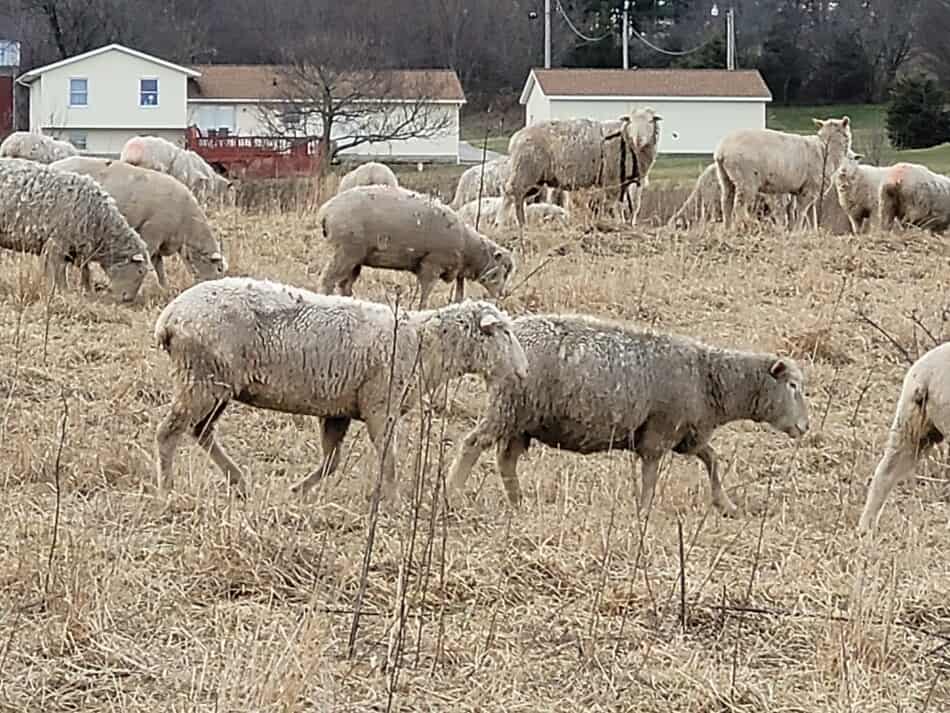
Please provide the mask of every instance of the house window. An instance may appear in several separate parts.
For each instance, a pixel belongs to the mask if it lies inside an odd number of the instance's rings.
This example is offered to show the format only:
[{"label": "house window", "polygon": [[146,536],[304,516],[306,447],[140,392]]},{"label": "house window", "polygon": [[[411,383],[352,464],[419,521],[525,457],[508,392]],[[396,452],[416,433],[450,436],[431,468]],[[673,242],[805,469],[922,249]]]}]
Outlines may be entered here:
[{"label": "house window", "polygon": [[158,106],[158,78],[152,78],[146,79],[144,78],[140,80],[140,106]]},{"label": "house window", "polygon": [[293,109],[283,111],[281,118],[283,124],[286,129],[290,131],[297,131],[302,129],[303,125],[303,117],[300,111]]},{"label": "house window", "polygon": [[69,142],[78,150],[83,151],[87,149],[87,134],[80,132],[71,132],[68,137]]},{"label": "house window", "polygon": [[69,106],[74,107],[84,107],[88,105],[88,80],[84,78],[71,78],[69,81]]}]

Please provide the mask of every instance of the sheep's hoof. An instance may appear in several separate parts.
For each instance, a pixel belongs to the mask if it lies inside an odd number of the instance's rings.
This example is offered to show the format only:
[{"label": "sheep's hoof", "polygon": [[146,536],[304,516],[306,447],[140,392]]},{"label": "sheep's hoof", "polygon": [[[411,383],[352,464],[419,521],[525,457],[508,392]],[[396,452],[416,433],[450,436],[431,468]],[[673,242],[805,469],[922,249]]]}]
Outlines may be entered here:
[{"label": "sheep's hoof", "polygon": [[713,504],[723,517],[732,518],[738,517],[738,508],[727,498],[723,496],[724,497]]}]

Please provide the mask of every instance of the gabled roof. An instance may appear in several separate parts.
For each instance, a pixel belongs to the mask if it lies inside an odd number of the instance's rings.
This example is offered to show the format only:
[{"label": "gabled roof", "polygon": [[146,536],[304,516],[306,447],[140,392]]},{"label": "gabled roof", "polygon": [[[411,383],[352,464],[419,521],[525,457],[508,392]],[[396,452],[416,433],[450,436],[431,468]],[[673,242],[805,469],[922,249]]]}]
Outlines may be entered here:
[{"label": "gabled roof", "polygon": [[[289,77],[290,68],[282,65],[255,65],[214,64],[195,66],[201,76],[188,82],[188,98],[193,101],[218,101],[231,100],[258,101],[290,99],[292,81]],[[419,70],[387,70],[374,73],[380,80],[379,84],[384,86],[382,99],[397,100],[415,100],[422,99],[450,103],[465,103],[465,96],[455,70],[444,69],[423,69]],[[366,99],[373,99],[372,89],[368,89]],[[353,77],[358,80],[359,76],[356,72]]]},{"label": "gabled roof", "polygon": [[531,69],[519,102],[525,104],[535,84],[539,85],[543,93],[550,98],[555,97],[645,99],[684,99],[689,98],[732,99],[750,101],[771,101],[772,95],[758,70],[686,69],[536,69]]},{"label": "gabled roof", "polygon": [[46,72],[114,50],[182,73],[190,77],[199,77],[200,73],[190,68],[175,64],[162,59],[115,43],[108,45],[34,69],[24,73],[17,79],[18,83],[25,85],[29,84]]}]

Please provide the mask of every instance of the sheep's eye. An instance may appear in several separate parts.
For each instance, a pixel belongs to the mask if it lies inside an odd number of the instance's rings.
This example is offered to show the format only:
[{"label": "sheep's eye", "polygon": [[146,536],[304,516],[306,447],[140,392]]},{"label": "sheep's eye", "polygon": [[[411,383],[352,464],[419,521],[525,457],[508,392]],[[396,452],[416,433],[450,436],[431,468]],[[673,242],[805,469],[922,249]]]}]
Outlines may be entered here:
[{"label": "sheep's eye", "polygon": [[798,390],[799,387],[798,387],[797,383],[793,382],[789,382],[789,387],[793,392]]}]

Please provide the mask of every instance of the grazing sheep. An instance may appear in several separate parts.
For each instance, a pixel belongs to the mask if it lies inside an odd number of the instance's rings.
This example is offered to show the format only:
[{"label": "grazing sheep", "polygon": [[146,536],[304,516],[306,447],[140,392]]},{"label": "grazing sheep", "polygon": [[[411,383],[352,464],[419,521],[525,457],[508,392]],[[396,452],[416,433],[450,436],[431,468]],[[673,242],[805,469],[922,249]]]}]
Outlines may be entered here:
[{"label": "grazing sheep", "polygon": [[[78,266],[97,261],[109,276],[113,294],[125,302],[133,301],[150,269],[147,245],[123,217],[114,200],[92,178],[51,168],[47,165],[22,159],[0,159],[0,247],[44,256],[47,277],[60,289],[65,288],[67,263]],[[88,271],[83,270],[82,287],[91,288]]]},{"label": "grazing sheep", "polygon": [[63,141],[38,133],[22,131],[17,131],[8,135],[0,144],[0,158],[19,158],[48,164],[60,159],[78,155],[77,149],[70,143]]},{"label": "grazing sheep", "polygon": [[516,506],[522,499],[515,466],[534,438],[547,445],[582,454],[616,450],[633,450],[642,459],[641,507],[651,507],[660,458],[669,451],[696,456],[707,467],[713,505],[729,514],[737,509],[723,491],[710,438],[718,427],[737,420],[761,421],[796,438],[808,430],[808,417],[803,374],[793,360],[768,354],[719,349],[685,337],[653,333],[582,315],[530,315],[515,319],[513,332],[525,351],[529,366],[527,379],[487,393],[488,411],[460,445],[451,470],[449,494],[459,493],[482,450],[495,443],[498,469],[510,502]]},{"label": "grazing sheep", "polygon": [[204,212],[189,189],[171,176],[153,170],[141,168],[119,161],[88,157],[73,157],[52,163],[52,168],[88,175],[97,181],[115,200],[120,211],[145,242],[160,285],[167,287],[163,258],[179,253],[197,281],[222,277],[227,270],[227,262]]},{"label": "grazing sheep", "polygon": [[863,165],[858,162],[863,156],[850,151],[835,176],[834,182],[839,204],[846,214],[853,233],[857,234],[865,232],[865,228],[870,228],[872,221],[878,215],[880,187],[888,172],[887,168]]},{"label": "grazing sheep", "polygon": [[902,225],[910,225],[926,229],[934,233],[942,232],[950,226],[950,178],[932,171],[920,164],[902,162],[889,167],[881,182],[879,194],[880,227],[885,230],[891,229],[896,218]]},{"label": "grazing sheep", "polygon": [[865,506],[859,521],[858,530],[863,533],[876,529],[883,505],[894,485],[911,474],[918,460],[934,445],[941,443],[950,432],[950,342],[945,342],[925,353],[906,372],[884,453],[876,467],[867,495]]},{"label": "grazing sheep", "polygon": [[[479,199],[479,193],[484,197],[502,196],[504,192],[504,187],[510,173],[510,161],[508,156],[504,156],[485,163],[482,170],[482,164],[477,164],[465,170],[459,179],[454,197],[449,206],[458,211],[463,205]],[[484,181],[480,178],[484,172]]]},{"label": "grazing sheep", "polygon": [[489,303],[469,300],[439,309],[415,312],[400,310],[397,327],[394,311],[387,305],[345,297],[320,295],[291,286],[248,278],[229,277],[197,284],[184,291],[163,310],[155,325],[155,341],[171,358],[176,392],[170,410],[156,431],[159,482],[171,486],[173,461],[181,435],[191,433],[240,494],[245,494],[244,475],[215,438],[215,424],[231,399],[258,408],[322,418],[323,465],[293,487],[301,495],[338,466],[341,443],[353,418],[364,422],[382,464],[386,496],[395,494],[395,432],[391,440],[386,437],[387,419],[397,420],[417,399],[402,396],[415,387],[418,372],[428,390],[466,373],[480,374],[488,385],[522,379],[528,367],[521,346],[512,335],[509,316]]},{"label": "grazing sheep", "polygon": [[[688,226],[693,219],[699,223],[722,221],[721,189],[715,163],[711,163],[701,173],[693,189],[685,201],[668,222],[668,227]],[[788,223],[789,205],[793,199],[789,194],[768,194],[758,193],[754,207],[754,214],[761,220],[770,219],[777,225]]]},{"label": "grazing sheep", "polygon": [[727,134],[717,145],[714,156],[722,193],[721,197],[725,228],[732,228],[734,211],[738,211],[741,219],[746,219],[758,193],[789,193],[796,197],[796,211],[795,227],[803,228],[814,213],[814,205],[832,185],[833,176],[845,159],[851,144],[851,128],[849,116],[845,116],[841,119],[813,120],[818,128],[816,135],[803,136],[767,129],[740,129]]},{"label": "grazing sheep", "polygon": [[[493,223],[503,202],[503,197],[493,196],[466,203],[457,212],[459,217],[467,224],[475,228],[482,228]],[[569,223],[569,213],[560,206],[549,203],[534,203],[526,206],[525,212],[527,224],[537,226],[552,222],[565,226]],[[476,227],[476,217],[479,221]]]},{"label": "grazing sheep", "polygon": [[629,222],[635,224],[639,211],[642,191],[648,184],[648,174],[654,162],[660,137],[659,122],[663,119],[651,108],[643,108],[614,121],[597,122],[587,119],[551,120],[524,127],[513,134],[509,142],[510,174],[505,186],[505,202],[497,217],[497,226],[506,220],[508,208],[513,204],[519,227],[525,224],[524,200],[545,186],[570,191],[587,188],[601,188],[616,197],[614,207],[619,206],[622,215],[624,196],[630,204]]},{"label": "grazing sheep", "polygon": [[340,193],[356,186],[375,185],[386,185],[395,187],[399,185],[397,178],[392,170],[384,164],[376,162],[367,162],[350,171],[341,179],[337,192]]},{"label": "grazing sheep", "polygon": [[402,188],[387,186],[361,186],[338,194],[321,206],[316,218],[323,235],[333,249],[333,257],[326,267],[321,278],[323,292],[330,294],[337,287],[343,295],[350,295],[363,266],[410,271],[416,275],[420,290],[420,307],[424,306],[437,279],[456,282],[455,300],[464,298],[464,279],[477,280],[494,298],[504,295],[516,267],[512,254],[462,222],[455,212],[435,198]]},{"label": "grazing sheep", "polygon": [[120,160],[129,164],[169,174],[184,184],[198,197],[202,199],[208,196],[223,198],[233,186],[232,182],[220,175],[199,155],[193,151],[184,149],[165,139],[154,136],[137,136],[129,139],[121,149]]}]

